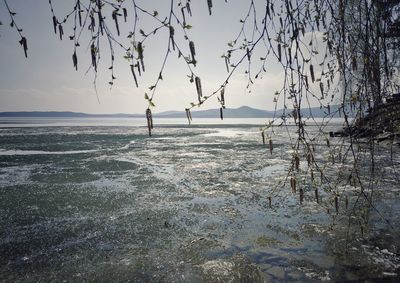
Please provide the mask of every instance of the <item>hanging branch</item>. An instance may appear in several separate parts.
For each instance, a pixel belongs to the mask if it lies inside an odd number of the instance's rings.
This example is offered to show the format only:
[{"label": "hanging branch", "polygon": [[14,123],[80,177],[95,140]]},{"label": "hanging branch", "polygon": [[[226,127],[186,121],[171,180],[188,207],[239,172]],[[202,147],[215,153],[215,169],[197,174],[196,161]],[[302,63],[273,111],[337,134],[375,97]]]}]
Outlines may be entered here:
[{"label": "hanging branch", "polygon": [[[222,57],[227,73],[224,80],[210,94],[203,89],[200,77],[206,79],[205,75],[196,71],[199,55],[190,34],[192,12],[191,1],[169,1],[169,7],[163,16],[158,10],[146,9],[135,1],[75,0],[70,10],[62,16],[54,14],[52,0],[48,0],[52,13],[51,28],[60,40],[65,39],[65,33],[74,44],[72,55],[73,66],[77,71],[80,42],[88,35],[86,45],[90,54],[90,65],[88,69],[94,72],[94,84],[97,95],[96,82],[101,56],[108,55],[111,64],[107,66],[111,74],[109,84],[113,86],[116,76],[113,63],[120,50],[129,64],[135,86],[139,88],[139,81],[145,70],[145,56],[149,62],[152,55],[147,47],[160,33],[164,33],[166,41],[161,44],[165,49],[160,69],[155,74],[154,83],[148,87],[150,92],[144,96],[148,103],[146,114],[149,136],[153,127],[151,108],[155,106],[157,88],[164,79],[166,66],[174,52],[187,69],[190,82],[196,85],[196,93],[193,86],[194,101],[185,110],[189,125],[192,121],[191,109],[204,104],[216,95],[220,106],[219,116],[223,120],[228,83],[234,74],[243,69],[246,79],[246,91],[250,93],[253,85],[267,75],[271,60],[277,62],[283,73],[283,86],[276,90],[272,101],[275,110],[282,108],[282,114],[275,113],[273,119],[261,129],[262,142],[269,147],[269,153],[273,154],[274,145],[272,141],[275,126],[280,125],[287,133],[293,154],[291,167],[285,181],[279,185],[290,184],[293,190],[299,189],[301,204],[307,195],[306,182],[324,184],[324,188],[315,189],[315,200],[328,207],[328,202],[322,202],[319,197],[320,190],[329,195],[331,211],[339,211],[341,193],[338,189],[340,182],[328,173],[329,165],[323,165],[315,158],[320,139],[327,142],[331,164],[342,166],[347,157],[353,159],[353,168],[349,182],[360,187],[360,197],[372,207],[373,181],[377,174],[374,151],[375,146],[373,137],[368,139],[369,151],[371,157],[369,182],[364,181],[359,170],[359,154],[355,144],[364,136],[354,131],[357,125],[352,122],[351,115],[355,112],[359,121],[366,116],[377,117],[382,114],[382,104],[400,90],[399,82],[396,75],[400,67],[398,63],[399,54],[398,15],[399,1],[365,1],[323,0],[308,1],[272,0],[261,1],[249,0],[239,31],[228,44],[228,48]],[[339,113],[345,121],[345,132],[349,134],[349,145],[343,142],[331,142],[325,133],[329,121]],[[306,110],[316,103],[326,112],[326,120],[317,124],[320,135],[311,134],[305,125],[310,121],[318,122]],[[10,10],[7,0],[3,0],[11,19],[11,27],[16,29],[20,37],[19,41],[27,58],[27,41],[15,21],[15,13]],[[128,43],[124,43],[124,29],[129,26]],[[212,15],[213,2],[207,0],[207,4],[208,12]],[[269,192],[269,198],[276,197],[275,189]],[[144,27],[143,22],[150,22],[153,28]],[[308,175],[309,179],[302,181],[301,175]],[[330,106],[338,103],[340,107],[335,109]]]},{"label": "hanging branch", "polygon": [[27,52],[28,48],[27,44],[27,40],[25,36],[23,36],[22,31],[23,33],[23,29],[19,28],[15,20],[16,13],[12,11],[11,10],[8,4],[7,0],[4,0],[4,2],[11,20],[10,26],[15,29],[20,37],[20,38],[19,42],[22,47],[24,51],[25,58],[27,58],[28,57]]}]

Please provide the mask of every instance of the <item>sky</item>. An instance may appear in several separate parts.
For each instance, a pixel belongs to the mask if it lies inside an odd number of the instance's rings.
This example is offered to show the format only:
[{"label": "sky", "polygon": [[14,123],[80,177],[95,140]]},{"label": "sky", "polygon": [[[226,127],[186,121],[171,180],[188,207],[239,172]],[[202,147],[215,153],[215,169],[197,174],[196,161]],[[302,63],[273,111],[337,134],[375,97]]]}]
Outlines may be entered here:
[{"label": "sky", "polygon": [[[71,28],[65,28],[65,38],[61,41],[53,30],[51,11],[47,0],[8,0],[11,9],[16,13],[16,21],[28,40],[28,59],[24,57],[17,32],[9,26],[10,19],[3,2],[0,2],[0,20],[3,24],[0,28],[0,111],[68,111],[92,113],[142,113],[148,107],[144,95],[157,78],[167,46],[168,33],[166,29],[145,42],[145,59],[146,71],[139,81],[139,89],[135,86],[128,63],[124,58],[124,50],[115,48],[115,79],[112,89],[108,83],[111,76],[109,72],[110,59],[107,53],[103,50],[96,84],[97,96],[93,82],[95,77],[91,71],[87,72],[90,62],[90,52],[87,47],[88,40],[82,42],[81,47],[78,51],[79,69],[75,70],[72,63],[73,42],[67,38],[72,32]],[[193,27],[188,31],[189,37],[195,42],[198,65],[193,70],[201,78],[204,95],[210,94],[222,84],[227,75],[225,63],[221,56],[229,48],[227,44],[235,38],[241,27],[239,20],[245,16],[248,10],[249,0],[234,0],[228,1],[214,0],[213,15],[209,15],[206,1],[192,1],[193,17],[188,17],[186,22]],[[247,81],[244,68],[240,68],[229,81],[225,96],[227,107],[234,108],[246,105],[256,108],[270,110],[274,109],[273,94],[282,87],[282,72],[275,63],[271,62],[267,67],[267,73],[250,88],[246,89]],[[154,112],[173,110],[183,110],[197,100],[196,86],[187,79],[188,70],[183,61],[177,58],[177,54],[173,53],[169,58],[161,81],[154,98],[155,107]],[[169,1],[147,1],[143,0],[136,3],[151,11],[157,10],[161,16],[167,16]],[[53,0],[56,15],[60,18],[71,10],[75,1],[69,0]],[[124,42],[128,42],[126,37],[133,22],[132,11],[128,9],[128,24],[122,25],[120,39]],[[150,31],[154,25],[149,18],[141,15],[139,25],[145,31]],[[220,107],[216,99],[211,99],[201,108],[206,109]],[[115,34],[115,26],[110,24],[111,29]],[[179,41],[177,33],[177,39],[181,44],[185,44],[184,40]],[[106,41],[102,45],[105,51]],[[110,12],[106,17],[111,18]]]}]

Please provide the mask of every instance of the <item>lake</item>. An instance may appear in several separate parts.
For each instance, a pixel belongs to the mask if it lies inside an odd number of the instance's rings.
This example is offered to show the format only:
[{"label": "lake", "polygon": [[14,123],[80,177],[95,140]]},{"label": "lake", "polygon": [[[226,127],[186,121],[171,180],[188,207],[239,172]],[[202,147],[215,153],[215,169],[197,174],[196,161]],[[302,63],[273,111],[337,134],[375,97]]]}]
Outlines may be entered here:
[{"label": "lake", "polygon": [[[266,119],[196,119],[194,125],[188,126],[185,119],[157,119],[152,137],[148,137],[144,119],[51,119],[1,118],[0,126],[0,282],[72,281],[123,282],[270,282],[294,281],[303,282],[367,280],[386,280],[398,282],[400,269],[400,219],[399,190],[400,160],[399,149],[376,144],[374,189],[363,193],[373,195],[373,207],[366,205],[357,186],[341,184],[342,175],[352,169],[349,161],[329,163],[332,148],[346,148],[347,142],[333,137],[328,148],[325,138],[311,122],[307,129],[315,141],[318,162],[324,166],[327,177],[337,181],[335,189],[340,195],[337,214],[329,185],[318,179],[313,185],[299,174],[299,185],[304,189],[304,202],[300,203],[298,193],[293,193],[287,180],[292,158],[295,127],[275,128],[273,153],[262,142],[260,129]],[[333,120],[323,128],[324,132],[341,129],[341,120]],[[300,169],[306,171],[306,161],[301,159]],[[314,191],[317,186],[320,195],[317,203]],[[360,152],[369,161],[368,151]]]}]

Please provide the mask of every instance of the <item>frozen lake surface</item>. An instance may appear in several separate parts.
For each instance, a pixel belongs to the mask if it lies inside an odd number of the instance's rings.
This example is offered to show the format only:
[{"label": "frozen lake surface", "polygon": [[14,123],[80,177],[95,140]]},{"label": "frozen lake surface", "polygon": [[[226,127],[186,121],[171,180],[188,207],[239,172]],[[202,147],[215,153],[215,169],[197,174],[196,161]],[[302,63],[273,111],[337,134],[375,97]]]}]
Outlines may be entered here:
[{"label": "frozen lake surface", "polygon": [[[293,281],[308,282],[376,279],[399,280],[400,259],[399,150],[394,147],[391,159],[388,147],[376,146],[377,178],[374,191],[374,208],[358,207],[358,188],[338,185],[338,190],[349,197],[350,205],[346,208],[342,197],[338,215],[328,193],[321,189],[319,204],[315,200],[313,187],[304,185],[305,201],[300,205],[298,194],[293,194],[287,179],[292,156],[290,129],[278,129],[273,139],[274,147],[272,155],[261,140],[260,127],[264,122],[261,118],[220,121],[205,119],[190,127],[182,120],[158,120],[152,137],[148,137],[144,119],[39,119],[27,121],[22,119],[1,119],[0,129],[0,282],[72,281],[127,282],[270,282]],[[325,141],[316,139],[319,162],[324,163],[329,151]],[[326,169],[329,175],[336,176],[348,170],[347,164],[336,164]],[[340,128],[340,123],[330,123],[324,132]],[[308,132],[317,134],[317,128],[309,125]],[[331,139],[333,145],[340,140]],[[273,201],[270,208],[268,197]]]}]

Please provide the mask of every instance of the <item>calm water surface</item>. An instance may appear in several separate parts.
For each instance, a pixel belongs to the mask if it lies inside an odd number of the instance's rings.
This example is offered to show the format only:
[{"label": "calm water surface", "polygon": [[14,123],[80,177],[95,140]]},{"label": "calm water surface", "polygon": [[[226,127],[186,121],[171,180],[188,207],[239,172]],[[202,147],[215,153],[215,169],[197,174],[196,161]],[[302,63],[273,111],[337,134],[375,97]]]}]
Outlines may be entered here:
[{"label": "calm water surface", "polygon": [[[12,118],[0,120],[0,282],[66,281],[71,282],[93,281],[100,282],[267,282],[295,281],[304,282],[359,280],[399,280],[400,264],[399,176],[400,152],[396,147],[390,160],[389,148],[377,145],[376,154],[378,178],[375,182],[374,208],[361,207],[356,188],[348,186],[338,188],[348,193],[350,204],[346,210],[342,197],[338,216],[328,194],[321,189],[319,204],[315,201],[314,188],[304,183],[305,201],[300,205],[298,194],[293,194],[286,179],[291,161],[290,129],[276,130],[273,155],[262,145],[259,128],[265,122],[261,119],[228,120],[222,123],[207,119],[197,121],[196,125],[188,127],[185,120],[158,120],[153,137],[149,138],[142,119],[38,119],[30,120]],[[325,140],[316,138],[318,158],[322,164],[329,156]],[[349,169],[345,163],[327,167],[327,175],[337,176]],[[341,128],[339,123],[331,123],[326,131]],[[310,134],[317,134],[317,128],[309,127]],[[272,208],[269,207],[268,196],[272,196]]]}]

